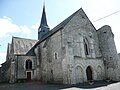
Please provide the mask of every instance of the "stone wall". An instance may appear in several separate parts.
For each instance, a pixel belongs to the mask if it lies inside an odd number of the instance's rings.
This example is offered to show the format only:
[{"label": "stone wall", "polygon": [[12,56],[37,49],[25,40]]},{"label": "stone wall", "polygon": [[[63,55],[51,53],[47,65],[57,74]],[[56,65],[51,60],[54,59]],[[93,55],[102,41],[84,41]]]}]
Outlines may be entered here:
[{"label": "stone wall", "polygon": [[[82,10],[80,10],[70,21],[65,27],[64,29],[65,29],[64,31],[65,35],[65,39],[68,40],[72,41],[70,42],[75,42],[76,44],[76,45],[83,42],[83,39],[87,39],[89,42],[91,46],[91,52],[96,55],[93,55],[93,57],[101,57],[101,54],[99,50],[99,46],[97,33],[95,28],[92,24],[88,18]],[[81,49],[83,49],[83,46],[81,45],[80,44]],[[81,53],[83,56],[84,57],[83,53]],[[66,41],[68,42],[70,41]],[[83,50],[81,50],[83,51],[85,50]]]},{"label": "stone wall", "polygon": [[[86,74],[86,69],[89,65],[91,67],[93,74],[93,79],[96,80],[100,80],[104,79],[104,65],[102,59],[97,59],[100,58],[101,58],[101,54],[99,50],[99,46],[97,34],[96,30],[91,23],[85,14],[80,10],[68,23],[63,29],[61,29],[53,35],[43,42],[41,44],[41,61],[42,75],[43,81],[48,82],[46,81],[61,82],[65,84],[72,84],[81,83],[85,81],[87,81]],[[85,55],[84,43],[84,39],[88,40],[89,46],[89,55]],[[97,71],[98,70],[100,71]],[[80,77],[81,76],[83,77]]]},{"label": "stone wall", "polygon": [[7,61],[3,63],[2,66],[1,68],[0,66],[0,82],[9,82],[10,78],[10,63],[11,62]]},{"label": "stone wall", "polygon": [[104,26],[97,31],[97,32],[99,39],[100,48],[103,58],[105,66],[106,76],[108,78],[110,78],[114,80],[117,80],[117,76],[116,76],[119,71],[117,70],[119,65],[118,66],[119,59],[116,48],[114,40],[114,34],[113,34],[110,26],[106,25]]},{"label": "stone wall", "polygon": [[[104,65],[102,59],[98,59],[96,58],[101,58],[101,54],[99,50],[99,46],[97,34],[96,30],[87,17],[82,11],[79,11],[70,21],[64,28],[63,33],[63,45],[65,49],[65,58],[64,58],[62,63],[63,69],[63,74],[64,80],[63,78],[63,83],[68,84],[72,84],[81,83],[87,81],[86,74],[86,68],[89,66],[91,66],[92,69],[94,74],[93,75],[93,80],[100,80],[104,79]],[[84,39],[88,40],[89,48],[89,54],[87,55],[85,55],[84,40]],[[78,68],[84,73],[79,73],[79,69],[77,72],[76,69],[77,68]],[[97,69],[101,69],[101,72],[98,72]],[[76,77],[80,78],[79,79],[79,80],[75,78]],[[77,63],[81,62],[80,63],[80,64]],[[99,73],[99,75],[96,74]],[[81,76],[81,77],[79,76],[80,74]],[[78,61],[80,62],[77,62]],[[100,75],[102,76],[99,76]]]},{"label": "stone wall", "polygon": [[40,49],[41,53],[41,60],[42,76],[42,80],[45,82],[51,82],[62,83],[62,68],[61,63],[63,59],[64,56],[62,52],[61,53],[62,48],[61,43],[62,45],[61,41],[62,43],[61,34],[61,30],[59,31],[55,34],[49,38],[45,40],[45,41],[41,43],[41,51]]},{"label": "stone wall", "polygon": [[[36,65],[37,61],[36,63],[36,57],[34,56],[18,56],[17,60],[16,61],[16,78],[19,79],[26,79],[27,78],[26,73],[27,71],[31,71],[32,73],[31,74],[31,78],[32,80],[36,80]],[[26,70],[26,65],[25,67],[26,63],[26,60],[31,60],[32,62],[32,69],[30,70]]]},{"label": "stone wall", "polygon": [[65,60],[63,61],[64,65],[63,64],[64,71],[63,75],[64,79],[64,82],[62,83],[67,84],[73,84],[86,82],[88,81],[87,79],[87,75],[86,71],[88,66],[90,66],[92,71],[92,76],[93,80],[101,80],[105,79],[105,75],[104,77],[105,74],[103,61],[99,59],[86,59],[86,60],[81,58],[75,57],[74,60],[74,65],[70,63],[68,62],[70,61],[65,61]]}]

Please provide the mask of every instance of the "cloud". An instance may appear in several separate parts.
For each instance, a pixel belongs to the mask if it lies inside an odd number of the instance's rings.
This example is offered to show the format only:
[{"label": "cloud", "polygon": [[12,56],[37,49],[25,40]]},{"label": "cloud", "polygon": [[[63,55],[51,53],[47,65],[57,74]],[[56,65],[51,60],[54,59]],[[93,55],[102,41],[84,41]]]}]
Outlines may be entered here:
[{"label": "cloud", "polygon": [[25,25],[21,26],[23,25],[20,26],[16,24],[14,24],[11,18],[5,16],[2,18],[0,18],[0,37],[5,37],[7,34],[12,33],[22,33],[26,35],[26,37],[30,37],[31,35],[31,30]]},{"label": "cloud", "polygon": [[40,23],[38,21],[36,24],[32,25],[32,29],[37,30],[38,30]]},{"label": "cloud", "polygon": [[7,33],[12,32],[20,32],[20,31],[19,27],[15,24],[13,24],[11,19],[5,16],[2,18],[0,18],[0,37],[4,37]]},{"label": "cloud", "polygon": [[[0,38],[1,42],[0,43],[1,44],[0,49],[0,63],[4,63],[2,62],[6,60],[5,57],[6,59],[6,54],[7,50],[6,52],[6,48],[8,41],[8,40],[10,40],[11,36],[22,37],[23,37],[27,38],[25,37],[30,38],[32,35],[32,30],[30,30],[28,26],[24,25],[18,25],[13,22],[12,19],[6,16],[2,17],[4,18],[0,18]],[[9,41],[10,42],[12,41]],[[4,52],[6,53],[3,53]]]},{"label": "cloud", "polygon": [[31,31],[28,27],[24,25],[25,26],[20,26],[21,32],[26,34],[27,38],[30,38],[31,36]]}]

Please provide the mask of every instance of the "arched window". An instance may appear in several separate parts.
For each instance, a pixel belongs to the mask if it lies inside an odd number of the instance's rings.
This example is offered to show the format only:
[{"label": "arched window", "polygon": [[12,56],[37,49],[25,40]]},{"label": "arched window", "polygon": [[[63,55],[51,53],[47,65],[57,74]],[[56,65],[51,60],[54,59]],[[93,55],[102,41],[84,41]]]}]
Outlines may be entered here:
[{"label": "arched window", "polygon": [[84,39],[84,45],[85,55],[89,55],[89,44],[87,39]]},{"label": "arched window", "polygon": [[32,69],[32,61],[30,60],[26,60],[26,68],[27,70]]}]

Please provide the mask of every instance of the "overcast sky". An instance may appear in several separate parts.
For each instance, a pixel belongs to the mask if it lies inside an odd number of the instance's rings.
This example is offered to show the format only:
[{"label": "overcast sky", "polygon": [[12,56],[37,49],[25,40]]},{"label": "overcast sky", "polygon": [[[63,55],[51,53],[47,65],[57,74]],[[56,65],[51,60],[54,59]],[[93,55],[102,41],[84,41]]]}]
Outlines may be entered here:
[{"label": "overcast sky", "polygon": [[[44,0],[0,0],[0,64],[4,62],[6,57],[7,44],[10,43],[11,43],[12,36],[20,37],[24,38],[37,39],[37,30],[40,23],[40,21],[42,13],[43,4]],[[120,10],[120,0],[46,0],[45,2],[48,24],[51,29],[62,21],[76,11],[82,7],[85,12],[89,18],[93,23],[96,28],[97,29],[103,26],[104,25],[110,25],[115,36],[115,42],[117,49],[118,53],[120,53],[120,12],[119,12],[101,20],[94,22],[95,21],[101,18],[111,14],[115,12]]]}]

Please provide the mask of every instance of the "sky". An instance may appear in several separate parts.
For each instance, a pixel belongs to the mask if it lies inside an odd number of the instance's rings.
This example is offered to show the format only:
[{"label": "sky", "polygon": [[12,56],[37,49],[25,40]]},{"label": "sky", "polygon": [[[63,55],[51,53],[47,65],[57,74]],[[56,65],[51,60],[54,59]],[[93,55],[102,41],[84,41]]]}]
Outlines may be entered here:
[{"label": "sky", "polygon": [[[0,0],[0,64],[4,62],[5,62],[6,58],[7,46],[8,43],[11,43],[12,36],[26,38],[33,39],[37,39],[37,30],[40,24],[41,16],[42,15],[43,3],[45,2],[46,11],[47,19],[48,24],[51,29],[61,22],[73,13],[79,9],[82,8],[89,18],[97,30],[98,29],[105,25],[110,25],[114,34],[115,44],[116,44],[117,52],[120,53],[120,41],[119,43],[120,35],[120,30],[119,32],[120,26],[120,12],[118,12],[120,9],[120,0]],[[116,12],[118,13],[111,15],[109,15],[115,12]],[[105,18],[104,18],[105,16],[109,16]],[[99,20],[101,18],[102,18],[104,19]]]}]

